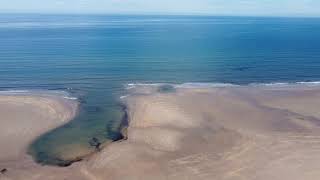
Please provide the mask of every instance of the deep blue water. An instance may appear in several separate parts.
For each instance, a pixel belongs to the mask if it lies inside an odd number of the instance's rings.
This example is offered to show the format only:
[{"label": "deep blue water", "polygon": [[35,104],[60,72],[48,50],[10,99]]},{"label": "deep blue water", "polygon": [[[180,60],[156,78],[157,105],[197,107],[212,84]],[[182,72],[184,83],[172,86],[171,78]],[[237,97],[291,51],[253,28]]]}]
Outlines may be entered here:
[{"label": "deep blue water", "polygon": [[109,16],[87,15],[53,15],[1,14],[0,19],[0,90],[24,89],[61,90],[68,91],[81,100],[81,110],[79,115],[73,122],[42,137],[31,148],[31,153],[38,159],[66,158],[61,154],[74,151],[80,147],[86,150],[76,155],[82,156],[92,150],[88,144],[88,140],[93,137],[97,137],[102,141],[119,138],[119,123],[123,114],[118,104],[120,96],[125,94],[125,85],[129,83],[180,83],[191,82],[244,84],[259,83],[314,81],[320,81],[320,19],[314,18],[274,18],[252,17],[214,17],[180,16]]}]

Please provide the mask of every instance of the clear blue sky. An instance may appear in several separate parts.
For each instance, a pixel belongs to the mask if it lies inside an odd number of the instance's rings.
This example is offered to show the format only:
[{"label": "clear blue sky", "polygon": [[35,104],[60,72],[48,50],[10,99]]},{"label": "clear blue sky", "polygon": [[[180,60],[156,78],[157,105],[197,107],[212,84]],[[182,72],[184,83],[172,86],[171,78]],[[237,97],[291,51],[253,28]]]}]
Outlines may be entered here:
[{"label": "clear blue sky", "polygon": [[90,13],[123,14],[201,14],[224,15],[248,15],[271,16],[316,16],[320,17],[320,0],[0,0],[0,12],[23,12],[46,13]]}]

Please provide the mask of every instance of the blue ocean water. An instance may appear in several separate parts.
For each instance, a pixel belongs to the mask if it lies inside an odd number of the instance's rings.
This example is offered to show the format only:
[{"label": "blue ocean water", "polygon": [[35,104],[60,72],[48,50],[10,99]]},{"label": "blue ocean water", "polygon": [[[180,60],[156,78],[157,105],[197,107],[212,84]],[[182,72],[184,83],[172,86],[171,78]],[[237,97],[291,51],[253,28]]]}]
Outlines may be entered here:
[{"label": "blue ocean water", "polygon": [[226,83],[237,84],[320,81],[320,18],[217,17],[195,16],[137,16],[85,15],[51,15],[29,14],[0,14],[0,90],[57,90],[66,91],[79,98],[81,105],[81,110],[78,116],[74,121],[43,136],[32,145],[30,152],[38,160],[44,163],[53,164],[60,160],[76,158],[64,155],[73,152],[80,157],[94,150],[87,144],[91,137],[97,137],[100,141],[115,140],[121,137],[119,133],[120,122],[123,114],[118,98],[126,93],[125,86],[130,83],[188,83],[192,82],[211,83]]}]

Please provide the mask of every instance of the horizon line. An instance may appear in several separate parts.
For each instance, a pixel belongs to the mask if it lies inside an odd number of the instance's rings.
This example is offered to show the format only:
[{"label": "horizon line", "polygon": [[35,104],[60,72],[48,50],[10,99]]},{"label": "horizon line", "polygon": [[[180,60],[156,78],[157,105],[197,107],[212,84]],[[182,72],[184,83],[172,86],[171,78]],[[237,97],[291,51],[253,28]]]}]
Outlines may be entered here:
[{"label": "horizon line", "polygon": [[180,13],[176,13],[178,14],[172,13],[166,13],[168,14],[162,13],[113,13],[93,12],[0,12],[0,15],[19,15],[17,14],[26,15],[73,15],[100,16],[188,16],[209,17],[246,17],[277,18],[320,18],[320,16],[302,15],[263,15],[243,14],[215,14],[195,13],[189,13],[191,14],[185,13],[186,14]]}]

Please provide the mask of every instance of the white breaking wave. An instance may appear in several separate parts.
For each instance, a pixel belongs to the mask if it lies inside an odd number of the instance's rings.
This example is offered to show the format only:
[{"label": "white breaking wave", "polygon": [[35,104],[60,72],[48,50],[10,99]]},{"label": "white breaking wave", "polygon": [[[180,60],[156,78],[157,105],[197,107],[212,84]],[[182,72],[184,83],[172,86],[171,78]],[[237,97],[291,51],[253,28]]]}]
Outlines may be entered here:
[{"label": "white breaking wave", "polygon": [[127,83],[129,84],[125,85],[126,89],[130,89],[140,86],[140,87],[143,86],[156,86],[154,87],[164,85],[171,85],[168,83]]},{"label": "white breaking wave", "polygon": [[212,87],[236,87],[240,86],[240,85],[228,83],[182,83],[184,84],[180,84],[174,85],[174,87],[179,88],[199,88],[203,87],[201,88]]},{"label": "white breaking wave", "polygon": [[297,82],[297,84],[301,84],[314,85],[319,85],[320,83],[320,81],[315,81],[311,82]]},{"label": "white breaking wave", "polygon": [[77,100],[79,98],[73,97],[64,96],[63,98],[71,100]]},{"label": "white breaking wave", "polygon": [[304,82],[283,82],[267,83],[252,83],[248,85],[251,86],[266,86],[277,87],[292,86],[299,85],[312,86],[316,86],[320,85],[320,81],[308,81]]},{"label": "white breaking wave", "polygon": [[121,98],[119,99],[124,99],[128,97],[130,95],[124,95],[119,97]]},{"label": "white breaking wave", "polygon": [[126,89],[130,89],[138,87],[149,86],[155,87],[165,85],[170,85],[176,88],[206,88],[225,87],[237,87],[254,86],[252,87],[259,86],[275,87],[292,86],[297,85],[316,86],[320,85],[320,81],[308,81],[304,82],[280,82],[260,83],[241,84],[223,83],[211,83],[191,82],[179,84],[167,83],[130,83],[126,85]]},{"label": "white breaking wave", "polygon": [[0,91],[0,95],[32,95],[49,96],[54,96],[61,97],[65,99],[73,100],[77,100],[79,98],[71,96],[68,92],[64,91],[48,90],[2,90],[4,91]]},{"label": "white breaking wave", "polygon": [[28,93],[31,91],[27,90],[3,90],[5,91],[0,91],[0,94],[21,94]]}]

